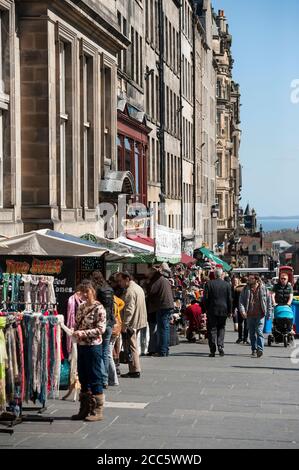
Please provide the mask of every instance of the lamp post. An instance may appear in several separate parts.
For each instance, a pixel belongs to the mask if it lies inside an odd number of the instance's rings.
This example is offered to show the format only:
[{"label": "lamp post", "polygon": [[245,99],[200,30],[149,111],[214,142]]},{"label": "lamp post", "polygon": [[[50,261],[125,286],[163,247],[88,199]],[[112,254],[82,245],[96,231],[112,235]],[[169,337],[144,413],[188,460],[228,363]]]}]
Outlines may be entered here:
[{"label": "lamp post", "polygon": [[211,232],[211,244],[213,251],[214,249],[214,245],[216,244],[216,240],[214,243],[214,236],[215,230],[217,234],[217,220],[219,211],[217,205],[215,204],[211,206],[211,225],[212,223]]}]

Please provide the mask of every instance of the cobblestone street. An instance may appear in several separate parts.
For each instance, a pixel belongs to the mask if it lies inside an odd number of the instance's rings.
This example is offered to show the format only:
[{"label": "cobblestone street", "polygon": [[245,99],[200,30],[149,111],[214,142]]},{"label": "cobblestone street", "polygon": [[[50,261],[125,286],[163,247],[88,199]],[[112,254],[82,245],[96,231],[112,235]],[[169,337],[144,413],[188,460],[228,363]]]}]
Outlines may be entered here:
[{"label": "cobblestone street", "polygon": [[[267,347],[263,359],[251,359],[249,346],[235,345],[236,334],[231,332],[231,322],[226,337],[225,357],[208,358],[208,344],[187,344],[183,339],[180,345],[171,349],[171,355],[168,359],[144,357],[142,361],[143,374],[141,380],[121,379],[121,387],[109,389],[106,394],[105,418],[103,422],[89,423],[70,421],[70,417],[79,407],[71,401],[51,400],[46,414],[54,418],[54,423],[24,423],[15,427],[13,436],[0,434],[0,447],[30,449],[58,448],[141,449],[187,448],[191,449],[276,448],[299,449],[299,438],[298,366],[292,364],[289,356],[291,351],[281,346]],[[122,364],[122,371],[126,373],[126,366]]]}]

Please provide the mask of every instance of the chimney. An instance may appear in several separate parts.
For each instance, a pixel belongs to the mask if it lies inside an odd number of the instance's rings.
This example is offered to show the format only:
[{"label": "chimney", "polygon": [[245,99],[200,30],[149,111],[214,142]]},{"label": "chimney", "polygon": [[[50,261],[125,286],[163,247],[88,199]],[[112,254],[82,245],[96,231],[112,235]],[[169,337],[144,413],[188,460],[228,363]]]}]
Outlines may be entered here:
[{"label": "chimney", "polygon": [[264,248],[264,236],[263,227],[264,226],[260,225],[260,247],[262,252]]},{"label": "chimney", "polygon": [[226,31],[226,20],[224,10],[218,10],[218,22],[221,33],[225,33]]}]

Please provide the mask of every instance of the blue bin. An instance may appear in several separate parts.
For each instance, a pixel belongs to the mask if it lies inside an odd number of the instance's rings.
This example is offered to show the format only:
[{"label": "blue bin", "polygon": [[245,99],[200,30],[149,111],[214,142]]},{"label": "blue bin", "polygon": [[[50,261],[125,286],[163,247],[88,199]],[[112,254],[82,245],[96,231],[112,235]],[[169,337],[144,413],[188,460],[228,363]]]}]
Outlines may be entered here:
[{"label": "blue bin", "polygon": [[265,318],[264,328],[263,332],[266,334],[268,334],[272,333],[272,325],[273,321],[272,318],[268,319]]},{"label": "blue bin", "polygon": [[294,315],[294,323],[296,327],[296,332],[298,336],[299,332],[299,301],[295,300],[294,300],[292,304],[292,308]]}]

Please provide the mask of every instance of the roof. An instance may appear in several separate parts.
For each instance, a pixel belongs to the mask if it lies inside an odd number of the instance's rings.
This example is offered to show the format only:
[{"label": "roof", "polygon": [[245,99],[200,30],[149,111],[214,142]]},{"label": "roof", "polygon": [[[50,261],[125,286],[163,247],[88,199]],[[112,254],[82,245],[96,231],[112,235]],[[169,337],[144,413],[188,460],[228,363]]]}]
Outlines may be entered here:
[{"label": "roof", "polygon": [[291,243],[290,245],[287,241],[283,240],[277,240],[279,241],[274,241],[273,240],[272,245],[280,245],[281,248],[285,248],[283,247],[287,248],[291,247]]},{"label": "roof", "polygon": [[224,270],[229,272],[232,269],[230,265],[215,255],[214,254],[213,252],[204,247],[203,247],[198,250],[202,253],[202,255],[205,257],[211,260],[220,265],[222,265]]},{"label": "roof", "polygon": [[186,265],[192,264],[196,262],[197,260],[185,253],[182,253],[181,260],[182,263]]},{"label": "roof", "polygon": [[92,241],[79,238],[70,234],[62,233],[48,229],[44,229],[30,232],[0,241],[0,255],[22,255],[45,256],[87,257],[92,256],[99,256],[108,255],[108,260],[117,260],[121,257],[126,256],[132,256],[129,254],[121,255],[115,251],[105,246],[100,246]]}]

